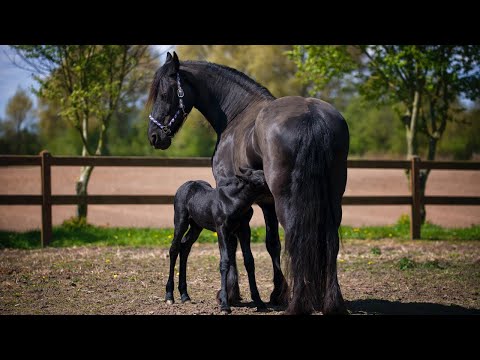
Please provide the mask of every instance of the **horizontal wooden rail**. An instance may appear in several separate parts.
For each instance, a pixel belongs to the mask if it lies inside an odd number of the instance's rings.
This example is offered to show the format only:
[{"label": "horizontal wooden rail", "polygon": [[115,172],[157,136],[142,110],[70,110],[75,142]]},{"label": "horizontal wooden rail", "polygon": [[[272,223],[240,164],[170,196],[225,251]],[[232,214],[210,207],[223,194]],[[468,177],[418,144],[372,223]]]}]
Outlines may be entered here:
[{"label": "horizontal wooden rail", "polygon": [[421,161],[420,166],[421,169],[433,169],[454,170],[480,170],[480,162],[464,161]]},{"label": "horizontal wooden rail", "polygon": [[51,165],[60,166],[98,166],[131,167],[135,166],[148,167],[154,166],[155,167],[211,167],[211,158],[170,158],[148,157],[103,157],[68,157],[60,156],[58,157],[52,157],[51,161]]},{"label": "horizontal wooden rail", "polygon": [[410,169],[411,161],[401,160],[347,160],[347,168],[357,168],[376,169],[380,168],[389,169]]},{"label": "horizontal wooden rail", "polygon": [[40,195],[0,195],[0,205],[42,205],[42,196]]},{"label": "horizontal wooden rail", "polygon": [[[147,204],[173,204],[174,196],[170,195],[89,195],[85,197],[88,204],[97,205],[103,204],[118,205],[122,204],[124,205]],[[76,195],[55,195],[51,197],[53,205],[71,205],[78,204],[83,197],[80,197]]]},{"label": "horizontal wooden rail", "polygon": [[344,196],[342,200],[342,205],[412,205],[412,200],[411,196]]},{"label": "horizontal wooden rail", "polygon": [[480,205],[480,197],[460,196],[425,196],[423,199],[423,203],[427,205]]},{"label": "horizontal wooden rail", "polygon": [[[37,156],[0,155],[0,166],[40,166],[42,190],[41,195],[0,195],[0,205],[40,205],[42,209],[42,246],[48,245],[50,240],[52,227],[51,214],[52,205],[75,205],[82,202],[93,205],[142,205],[147,204],[166,205],[173,204],[174,195],[89,195],[82,197],[75,195],[51,195],[51,166],[97,166],[132,167],[211,167],[211,159],[206,157],[190,158],[135,157],[96,156],[88,157],[66,156],[51,156],[46,150]],[[347,160],[347,168],[382,169],[410,169],[411,195],[401,196],[343,196],[342,205],[411,205],[411,238],[420,238],[420,208],[421,204],[430,205],[480,205],[480,197],[468,196],[421,196],[419,190],[419,169],[457,170],[480,170],[480,162],[464,161],[421,161],[417,156],[410,160]]]},{"label": "horizontal wooden rail", "polygon": [[[174,195],[88,195],[85,197],[87,204],[98,205],[103,204],[118,205],[122,204],[126,205],[145,204],[155,204],[160,205],[165,204],[169,205],[173,204],[174,199]],[[411,205],[412,201],[410,196],[344,196],[342,202],[343,205]],[[42,200],[40,195],[0,195],[0,205],[42,205]],[[75,205],[85,198],[75,195],[51,195],[51,201],[52,205]]]},{"label": "horizontal wooden rail", "polygon": [[41,157],[39,156],[28,156],[6,155],[0,155],[0,166],[24,166],[41,165]]}]

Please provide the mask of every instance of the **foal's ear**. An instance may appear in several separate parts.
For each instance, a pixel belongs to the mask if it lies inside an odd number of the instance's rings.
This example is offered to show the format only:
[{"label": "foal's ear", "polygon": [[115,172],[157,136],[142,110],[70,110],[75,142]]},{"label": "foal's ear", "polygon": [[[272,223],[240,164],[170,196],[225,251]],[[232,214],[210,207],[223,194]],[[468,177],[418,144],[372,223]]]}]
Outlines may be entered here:
[{"label": "foal's ear", "polygon": [[168,53],[167,51],[166,59],[165,63],[167,63],[172,60],[172,56],[169,51]]},{"label": "foal's ear", "polygon": [[173,60],[175,68],[175,73],[178,72],[179,68],[179,59],[175,51],[173,53]]}]

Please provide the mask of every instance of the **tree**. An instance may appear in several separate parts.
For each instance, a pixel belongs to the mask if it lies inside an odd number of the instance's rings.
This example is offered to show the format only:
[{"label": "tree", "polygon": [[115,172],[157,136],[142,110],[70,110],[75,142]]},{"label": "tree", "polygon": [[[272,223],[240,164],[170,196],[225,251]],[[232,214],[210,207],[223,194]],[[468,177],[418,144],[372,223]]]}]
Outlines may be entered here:
[{"label": "tree", "polygon": [[[454,120],[452,107],[460,96],[472,100],[478,99],[480,95],[480,46],[426,45],[402,45],[332,46],[296,46],[289,54],[299,68],[298,75],[305,82],[312,84],[312,93],[320,91],[334,81],[340,81],[345,87],[350,86],[356,88],[365,99],[376,101],[377,105],[390,104],[402,104],[396,108],[404,127],[407,147],[407,158],[421,154],[417,135],[422,134],[428,138],[428,145],[425,151],[427,160],[434,160],[438,143],[445,131],[448,120]],[[420,170],[420,192],[424,195],[429,170]],[[425,221],[425,207],[421,210],[422,220]]]},{"label": "tree", "polygon": [[31,99],[25,91],[19,88],[7,103],[6,112],[6,118],[0,121],[0,153],[9,154],[27,154],[38,153],[41,147],[40,146],[36,125],[32,120],[34,119],[33,103]]},{"label": "tree", "polygon": [[[67,121],[76,131],[82,143],[82,156],[93,155],[102,155],[106,152],[107,132],[113,115],[122,101],[137,101],[130,96],[139,88],[146,89],[153,76],[154,69],[158,66],[149,46],[127,45],[22,45],[12,47],[23,61],[23,66],[36,72],[35,80],[40,84],[37,95],[59,104],[61,109],[60,116]],[[88,166],[82,168],[80,176],[76,184],[76,193],[80,196],[86,195],[89,180],[94,167]],[[87,217],[87,203],[80,203],[77,208],[77,217]]]},{"label": "tree", "polygon": [[22,128],[22,127],[26,122],[31,113],[33,107],[33,103],[27,93],[22,89],[18,88],[16,92],[8,102],[6,109],[6,117],[7,123],[11,124],[12,129],[14,133],[15,141],[16,146],[14,151],[17,155],[21,153],[22,144],[24,143]]}]

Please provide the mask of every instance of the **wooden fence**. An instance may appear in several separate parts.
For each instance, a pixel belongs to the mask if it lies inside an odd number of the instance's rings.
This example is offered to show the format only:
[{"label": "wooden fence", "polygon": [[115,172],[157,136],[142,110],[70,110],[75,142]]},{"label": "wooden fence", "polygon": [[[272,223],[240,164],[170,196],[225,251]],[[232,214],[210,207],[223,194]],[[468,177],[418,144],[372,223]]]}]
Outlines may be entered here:
[{"label": "wooden fence", "polygon": [[[119,166],[132,167],[136,166],[147,167],[211,167],[210,158],[166,158],[144,157],[112,157],[108,156],[88,157],[53,156],[48,151],[44,151],[37,156],[28,156],[6,155],[0,156],[0,166],[40,166],[41,172],[41,195],[0,195],[0,205],[40,205],[42,209],[41,246],[48,246],[52,236],[52,205],[73,205],[83,202],[90,204],[173,204],[174,195],[89,195],[82,197],[75,195],[51,195],[51,166]],[[342,205],[411,205],[411,239],[420,239],[420,208],[422,203],[428,205],[480,205],[480,197],[460,196],[420,196],[419,185],[419,169],[465,170],[480,170],[480,162],[460,161],[421,161],[417,156],[410,161],[384,160],[348,160],[348,168],[355,168],[410,169],[411,196],[344,196]]]}]

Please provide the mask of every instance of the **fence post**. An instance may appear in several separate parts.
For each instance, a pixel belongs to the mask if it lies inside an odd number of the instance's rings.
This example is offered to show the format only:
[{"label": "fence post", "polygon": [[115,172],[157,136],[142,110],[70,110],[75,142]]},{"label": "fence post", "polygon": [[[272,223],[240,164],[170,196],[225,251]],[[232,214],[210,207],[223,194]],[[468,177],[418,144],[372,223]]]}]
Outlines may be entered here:
[{"label": "fence post", "polygon": [[41,246],[44,247],[49,245],[52,235],[52,211],[51,188],[51,165],[50,161],[51,157],[50,153],[45,150],[40,153],[41,159],[41,168],[42,210],[42,217],[41,240]]},{"label": "fence post", "polygon": [[412,203],[411,208],[411,214],[410,229],[411,239],[421,239],[421,225],[420,206],[421,208],[420,189],[419,174],[420,166],[420,158],[417,156],[413,156],[411,160],[410,182],[411,188]]}]

